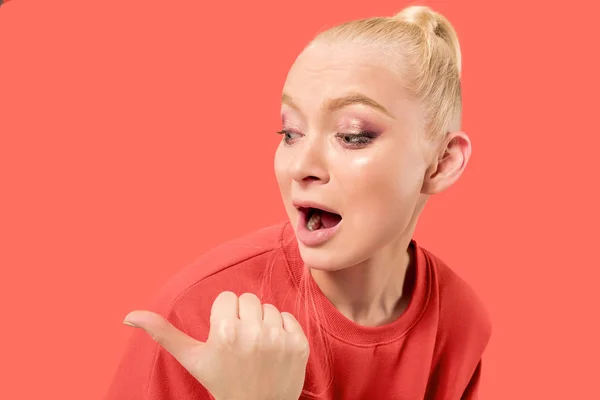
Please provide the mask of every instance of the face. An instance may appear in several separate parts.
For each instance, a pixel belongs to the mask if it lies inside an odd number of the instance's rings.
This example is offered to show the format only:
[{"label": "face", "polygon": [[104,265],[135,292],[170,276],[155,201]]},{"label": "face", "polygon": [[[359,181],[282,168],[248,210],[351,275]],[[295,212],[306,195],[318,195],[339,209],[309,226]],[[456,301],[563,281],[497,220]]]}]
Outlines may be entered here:
[{"label": "face", "polygon": [[[282,100],[282,140],[275,154],[275,171],[285,208],[296,233],[302,258],[309,268],[324,270],[338,270],[367,261],[395,241],[412,234],[411,225],[424,194],[423,189],[429,176],[433,148],[425,138],[419,104],[406,96],[400,80],[381,54],[363,45],[314,43],[303,51],[290,70],[284,86]],[[316,225],[322,228],[311,231],[305,227],[312,208],[327,210]]]}]

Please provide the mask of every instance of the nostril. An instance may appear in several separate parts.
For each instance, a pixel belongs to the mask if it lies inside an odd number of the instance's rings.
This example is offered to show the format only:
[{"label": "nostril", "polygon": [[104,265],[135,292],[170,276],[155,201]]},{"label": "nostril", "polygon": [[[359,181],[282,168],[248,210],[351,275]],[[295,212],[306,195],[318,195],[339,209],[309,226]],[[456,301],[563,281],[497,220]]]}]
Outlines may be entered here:
[{"label": "nostril", "polygon": [[315,176],[310,176],[306,177],[302,180],[309,181],[319,180],[319,178]]}]

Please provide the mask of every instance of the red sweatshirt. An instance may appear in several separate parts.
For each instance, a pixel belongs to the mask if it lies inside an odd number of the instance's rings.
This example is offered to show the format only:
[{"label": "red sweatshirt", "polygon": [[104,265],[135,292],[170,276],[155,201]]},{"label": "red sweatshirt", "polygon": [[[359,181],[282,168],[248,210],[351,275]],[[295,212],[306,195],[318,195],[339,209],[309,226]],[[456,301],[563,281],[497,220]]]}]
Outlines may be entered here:
[{"label": "red sweatshirt", "polygon": [[[196,339],[205,341],[208,337],[210,308],[219,292],[227,290],[240,295],[245,292],[255,293],[265,303],[274,304],[279,310],[293,313],[304,328],[310,342],[310,354],[302,399],[353,400],[403,400],[432,399],[439,400],[478,399],[482,355],[490,337],[491,327],[486,311],[472,289],[440,260],[415,242],[411,242],[416,255],[413,271],[412,297],[407,309],[396,321],[380,327],[363,327],[345,318],[327,299],[305,271],[292,228],[288,222],[260,230],[210,250],[167,283],[151,309],[162,314],[177,327]],[[105,400],[209,400],[210,395],[173,357],[154,342],[146,333],[140,329],[135,332]]]}]

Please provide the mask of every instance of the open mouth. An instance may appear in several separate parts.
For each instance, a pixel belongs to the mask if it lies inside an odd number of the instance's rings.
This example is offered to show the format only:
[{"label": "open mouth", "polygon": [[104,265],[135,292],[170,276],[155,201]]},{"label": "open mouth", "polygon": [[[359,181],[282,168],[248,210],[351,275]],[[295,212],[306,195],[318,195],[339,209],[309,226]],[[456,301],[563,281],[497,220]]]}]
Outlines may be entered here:
[{"label": "open mouth", "polygon": [[302,216],[304,224],[309,231],[315,231],[323,229],[329,229],[335,227],[342,219],[341,215],[331,212],[316,208],[310,207],[301,207],[297,210],[299,210]]}]

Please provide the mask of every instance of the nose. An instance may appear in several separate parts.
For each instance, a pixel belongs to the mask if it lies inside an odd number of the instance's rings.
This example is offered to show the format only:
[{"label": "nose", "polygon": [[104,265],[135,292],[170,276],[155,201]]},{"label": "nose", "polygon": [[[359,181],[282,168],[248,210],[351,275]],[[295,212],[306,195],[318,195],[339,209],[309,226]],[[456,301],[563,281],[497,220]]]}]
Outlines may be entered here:
[{"label": "nose", "polygon": [[329,179],[327,164],[325,144],[315,137],[311,138],[307,137],[302,142],[297,144],[293,151],[293,158],[290,165],[293,179],[299,183],[305,184],[312,182],[327,183]]}]

